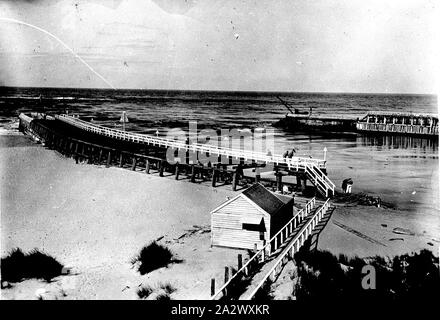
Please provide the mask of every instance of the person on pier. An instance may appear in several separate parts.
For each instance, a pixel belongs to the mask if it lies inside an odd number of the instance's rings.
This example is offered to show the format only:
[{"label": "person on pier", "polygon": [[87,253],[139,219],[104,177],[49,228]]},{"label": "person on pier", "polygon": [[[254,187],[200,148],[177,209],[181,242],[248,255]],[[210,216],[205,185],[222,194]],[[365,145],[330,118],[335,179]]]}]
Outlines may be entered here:
[{"label": "person on pier", "polygon": [[292,149],[288,154],[288,158],[292,158],[296,152],[296,151],[293,147]]}]

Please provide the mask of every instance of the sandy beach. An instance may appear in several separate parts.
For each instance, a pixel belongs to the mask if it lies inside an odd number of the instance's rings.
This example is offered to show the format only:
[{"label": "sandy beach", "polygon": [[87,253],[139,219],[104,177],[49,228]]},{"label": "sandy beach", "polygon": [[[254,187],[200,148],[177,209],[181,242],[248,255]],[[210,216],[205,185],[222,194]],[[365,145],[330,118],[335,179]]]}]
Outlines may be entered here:
[{"label": "sandy beach", "polygon": [[[210,293],[210,279],[217,277],[220,282],[225,265],[235,266],[239,250],[216,248],[211,249],[209,233],[210,211],[233,194],[229,191],[213,189],[195,184],[177,182],[172,179],[137,173],[122,169],[85,165],[76,165],[74,161],[45,148],[23,136],[0,136],[2,151],[0,157],[2,177],[1,200],[1,251],[3,256],[11,249],[19,247],[26,251],[37,248],[55,257],[66,266],[71,267],[74,275],[62,277],[53,283],[48,284],[33,280],[25,281],[8,290],[2,290],[2,298],[7,299],[35,298],[34,292],[38,288],[46,288],[50,296],[60,296],[61,289],[66,292],[66,299],[134,299],[139,285],[146,284],[154,285],[168,280],[178,289],[172,298],[208,298]],[[161,243],[165,244],[184,262],[141,276],[132,268],[130,261],[144,245],[159,238]]]},{"label": "sandy beach", "polygon": [[[217,188],[166,178],[96,165],[77,164],[72,160],[45,148],[23,135],[0,135],[1,195],[1,255],[6,255],[9,250],[18,247],[26,251],[36,247],[53,256],[72,270],[71,275],[61,276],[50,283],[34,280],[27,280],[1,291],[2,299],[36,299],[35,290],[45,288],[45,299],[136,299],[138,287],[146,284],[154,286],[169,282],[178,290],[171,295],[171,299],[209,299],[211,277],[216,279],[218,284],[222,283],[225,266],[236,267],[238,253],[246,253],[239,250],[210,247],[210,211],[234,194],[229,188]],[[332,252],[364,257],[374,255],[391,256],[426,248],[438,254],[440,228],[439,217],[429,216],[422,220],[399,209],[388,209],[356,205],[336,204],[337,208],[328,224],[320,236],[318,247]],[[183,261],[141,276],[129,262],[145,244],[157,239],[173,251]]]}]

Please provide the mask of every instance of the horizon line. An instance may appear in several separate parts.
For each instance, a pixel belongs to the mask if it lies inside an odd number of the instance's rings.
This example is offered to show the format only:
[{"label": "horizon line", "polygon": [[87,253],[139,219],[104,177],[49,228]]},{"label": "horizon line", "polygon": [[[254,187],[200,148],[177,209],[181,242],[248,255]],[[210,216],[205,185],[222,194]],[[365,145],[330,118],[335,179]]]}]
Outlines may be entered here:
[{"label": "horizon line", "polygon": [[122,91],[137,90],[135,91],[161,91],[184,92],[214,92],[237,93],[269,93],[288,94],[295,93],[302,94],[300,93],[311,94],[360,94],[383,95],[425,95],[438,96],[440,93],[412,93],[390,92],[359,92],[347,91],[343,92],[339,91],[283,91],[267,90],[269,91],[258,90],[254,91],[250,90],[232,90],[210,89],[171,89],[157,88],[153,89],[141,88],[119,88],[97,87],[68,87],[36,86],[18,86],[0,85],[0,88],[12,88],[35,89],[64,89],[87,90],[92,90],[115,91],[117,90]]}]

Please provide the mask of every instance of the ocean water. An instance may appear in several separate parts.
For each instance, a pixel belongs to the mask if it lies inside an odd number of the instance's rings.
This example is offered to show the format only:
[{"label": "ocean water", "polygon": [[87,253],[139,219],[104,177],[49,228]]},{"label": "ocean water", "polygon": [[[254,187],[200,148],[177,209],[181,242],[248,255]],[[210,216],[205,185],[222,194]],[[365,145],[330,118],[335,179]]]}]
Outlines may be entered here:
[{"label": "ocean water", "polygon": [[439,166],[438,141],[411,137],[376,137],[357,134],[333,135],[314,133],[295,133],[271,126],[289,111],[278,101],[278,96],[295,108],[307,110],[312,107],[315,114],[361,117],[368,111],[387,111],[437,113],[437,97],[433,95],[400,95],[301,93],[212,92],[122,90],[14,88],[0,88],[0,125],[17,118],[19,113],[34,111],[53,113],[73,113],[99,124],[111,127],[120,127],[118,120],[125,110],[130,121],[126,126],[126,130],[149,134],[153,134],[158,130],[162,136],[172,127],[187,130],[189,121],[197,121],[198,128],[222,129],[243,128],[253,129],[258,127],[273,128],[275,134],[275,153],[281,154],[287,149],[295,148],[298,155],[302,155],[323,158],[323,148],[327,147],[328,175],[339,188],[344,178],[350,177],[354,180],[353,192],[366,192],[393,203],[413,214],[419,214],[433,223],[440,223],[439,198]]}]

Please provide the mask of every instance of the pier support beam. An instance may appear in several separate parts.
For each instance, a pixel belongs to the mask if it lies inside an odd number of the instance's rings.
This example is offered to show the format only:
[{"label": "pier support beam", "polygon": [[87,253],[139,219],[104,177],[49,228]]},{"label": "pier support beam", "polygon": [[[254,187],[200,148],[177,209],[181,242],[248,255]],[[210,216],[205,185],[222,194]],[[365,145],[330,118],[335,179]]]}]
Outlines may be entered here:
[{"label": "pier support beam", "polygon": [[93,155],[94,147],[90,147],[89,149],[88,156],[88,162],[89,164],[93,164]]},{"label": "pier support beam", "polygon": [[237,186],[238,182],[238,168],[234,171],[233,175],[232,184],[232,191],[236,191]]},{"label": "pier support beam", "polygon": [[111,152],[110,149],[108,153],[106,167],[110,167],[111,161]]},{"label": "pier support beam", "polygon": [[160,166],[159,171],[159,176],[162,177],[163,177],[165,162],[164,160],[161,160],[159,166]]},{"label": "pier support beam", "polygon": [[296,175],[296,184],[298,189],[301,189],[302,187],[301,181],[301,177],[300,175]]},{"label": "pier support beam", "polygon": [[119,167],[123,167],[123,154],[121,151],[119,162]]},{"label": "pier support beam", "polygon": [[302,193],[304,193],[306,189],[307,185],[307,179],[306,177],[302,177],[301,180],[301,189]]},{"label": "pier support beam", "polygon": [[98,164],[101,164],[103,152],[103,150],[104,149],[100,148],[98,159]]},{"label": "pier support beam", "polygon": [[214,168],[212,172],[212,187],[215,187],[216,185],[217,174],[217,170]]},{"label": "pier support beam", "polygon": [[279,171],[276,175],[277,186],[277,190],[278,192],[282,192],[282,175]]},{"label": "pier support beam", "polygon": [[180,167],[178,161],[175,166],[175,180],[178,180],[179,179]]},{"label": "pier support beam", "polygon": [[232,189],[234,191],[236,191],[236,188],[238,184],[242,174],[243,174],[243,170],[241,164],[237,165],[236,169],[233,174]]},{"label": "pier support beam", "polygon": [[195,182],[195,178],[196,174],[195,167],[193,164],[191,167],[191,177],[190,181],[193,183]]},{"label": "pier support beam", "polygon": [[146,160],[146,164],[144,165],[146,165],[145,169],[145,173],[148,174],[150,173],[150,162],[147,158]]}]

